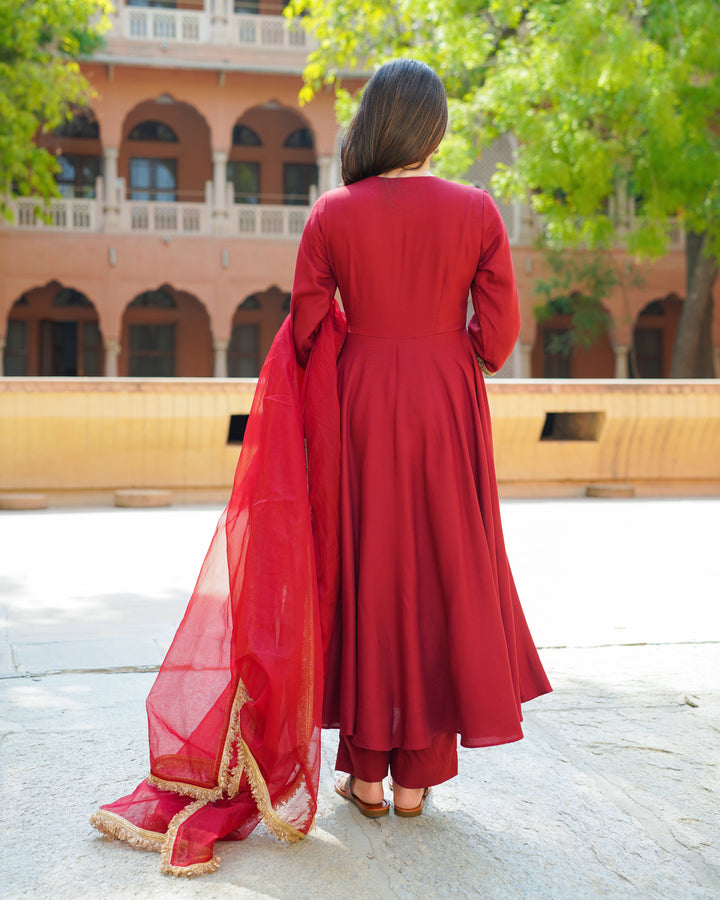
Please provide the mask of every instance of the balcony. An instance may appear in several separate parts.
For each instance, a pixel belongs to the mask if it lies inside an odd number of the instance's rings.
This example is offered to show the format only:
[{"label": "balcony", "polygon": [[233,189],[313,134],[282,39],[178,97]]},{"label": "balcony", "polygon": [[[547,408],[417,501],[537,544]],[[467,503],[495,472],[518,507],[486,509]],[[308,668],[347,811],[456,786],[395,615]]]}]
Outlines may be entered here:
[{"label": "balcony", "polygon": [[299,23],[289,21],[280,14],[274,15],[234,12],[232,0],[205,0],[204,8],[194,9],[159,8],[128,5],[122,0],[116,3],[117,11],[112,20],[114,25],[108,35],[109,49],[113,52],[121,48],[115,46],[116,42],[160,43],[165,50],[175,45],[213,45],[239,48],[254,48],[258,50],[300,52],[302,59],[314,43]]},{"label": "balcony", "polygon": [[204,202],[139,201],[128,199],[124,179],[118,178],[115,193],[104,199],[104,179],[97,178],[94,198],[64,198],[51,201],[45,216],[36,212],[34,200],[24,198],[16,199],[9,203],[15,219],[0,226],[11,230],[80,232],[85,233],[110,232],[114,233],[197,236],[221,235],[228,237],[299,240],[310,211],[310,206],[270,204],[239,204],[234,202],[231,188],[227,189],[224,207],[218,208],[213,201],[212,181],[208,183]]},{"label": "balcony", "polygon": [[229,214],[231,233],[264,238],[290,236],[299,238],[302,233],[309,211],[309,207],[273,205],[232,205]]},{"label": "balcony", "polygon": [[264,48],[276,48],[287,49],[308,48],[308,35],[302,27],[279,16],[235,14],[232,17],[232,32],[236,37],[237,43],[243,46],[252,46]]},{"label": "balcony", "polygon": [[84,232],[100,231],[99,224],[102,218],[102,210],[98,199],[63,198],[53,201],[47,212],[48,216],[41,216],[36,210],[34,200],[22,198],[11,204],[15,213],[15,228],[29,230]]},{"label": "balcony", "polygon": [[207,41],[209,33],[209,19],[205,11],[181,10],[121,6],[119,10],[120,14],[120,24],[119,35],[134,40],[146,40],[166,42],[179,42],[194,43]]}]

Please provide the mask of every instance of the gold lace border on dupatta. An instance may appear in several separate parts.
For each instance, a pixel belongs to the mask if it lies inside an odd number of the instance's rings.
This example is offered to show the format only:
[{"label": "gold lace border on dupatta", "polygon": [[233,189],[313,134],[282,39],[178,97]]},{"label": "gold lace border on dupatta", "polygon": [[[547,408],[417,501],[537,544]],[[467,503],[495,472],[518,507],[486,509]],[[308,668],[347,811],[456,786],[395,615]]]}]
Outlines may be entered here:
[{"label": "gold lace border on dupatta", "polygon": [[[231,710],[218,776],[218,787],[210,788],[162,779],[152,774],[147,777],[147,781],[162,790],[194,798],[195,802],[188,805],[171,819],[166,834],[161,834],[142,829],[114,813],[101,809],[91,816],[90,822],[98,830],[111,839],[120,839],[137,848],[161,853],[160,866],[162,872],[179,876],[191,876],[215,871],[221,862],[215,854],[210,861],[186,866],[176,866],[171,863],[173,849],[178,830],[183,823],[202,807],[224,796],[230,798],[237,795],[243,773],[247,776],[248,782],[262,820],[269,831],[282,841],[296,842],[305,838],[304,833],[283,820],[273,808],[267,785],[255,758],[240,733],[240,710],[249,699],[245,686],[239,682]],[[234,745],[237,753],[236,765],[231,765]]]}]

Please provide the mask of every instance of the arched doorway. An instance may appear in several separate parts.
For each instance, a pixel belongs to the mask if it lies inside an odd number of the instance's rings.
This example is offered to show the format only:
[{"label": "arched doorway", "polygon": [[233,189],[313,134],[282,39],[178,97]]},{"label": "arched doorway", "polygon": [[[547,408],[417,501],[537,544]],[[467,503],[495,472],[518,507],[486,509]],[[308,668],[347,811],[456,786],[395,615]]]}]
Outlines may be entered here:
[{"label": "arched doorway", "polygon": [[78,376],[99,376],[103,373],[104,353],[97,311],[86,295],[70,287],[64,287],[56,281],[45,286],[27,291],[15,303],[9,312],[3,358],[3,370],[6,375],[73,377]]},{"label": "arched doorway", "polygon": [[633,352],[630,362],[630,376],[640,378],[667,378],[669,375],[675,338],[682,309],[682,300],[674,293],[662,299],[653,300],[644,307],[639,314],[633,330]]},{"label": "arched doorway", "polygon": [[231,338],[227,353],[227,369],[228,377],[257,377],[268,353],[273,340],[289,311],[290,295],[275,286],[265,291],[249,295],[238,307],[233,317]]},{"label": "arched doorway", "polygon": [[232,185],[235,202],[307,206],[310,202],[311,188],[318,185],[318,171],[314,136],[307,121],[297,112],[272,100],[248,110],[235,122],[228,159],[227,180]]},{"label": "arched doorway", "polygon": [[203,304],[194,296],[165,284],[156,289],[147,290],[137,295],[126,307],[123,317],[119,371],[126,376],[144,378],[167,377],[211,377],[213,368],[212,341],[208,314]]},{"label": "arched doorway", "polygon": [[39,144],[57,157],[60,169],[55,178],[62,197],[72,199],[91,199],[96,197],[96,181],[103,173],[102,147],[99,125],[91,109],[75,109],[72,117],[50,132],[39,136]]},{"label": "arched doorway", "polygon": [[157,99],[139,103],[127,116],[123,126],[123,135],[118,164],[118,174],[126,179],[128,199],[132,201],[203,203],[205,199],[205,185],[212,177],[212,161],[209,126],[203,116],[192,106],[175,100],[171,95],[165,94]]}]

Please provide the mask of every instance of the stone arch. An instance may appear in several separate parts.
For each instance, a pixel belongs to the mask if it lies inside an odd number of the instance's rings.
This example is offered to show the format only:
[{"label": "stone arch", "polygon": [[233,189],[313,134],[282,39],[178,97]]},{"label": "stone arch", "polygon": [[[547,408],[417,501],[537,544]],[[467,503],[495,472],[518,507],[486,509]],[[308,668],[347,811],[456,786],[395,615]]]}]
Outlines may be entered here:
[{"label": "stone arch", "polygon": [[[175,99],[171,94],[163,94],[157,98],[140,101],[126,114],[122,127],[122,137],[118,160],[118,175],[126,180],[128,198],[138,200],[175,200],[179,202],[204,202],[207,182],[212,179],[212,157],[210,128],[203,114],[194,106]],[[130,139],[130,134],[144,122],[157,122],[171,130],[178,141]]]},{"label": "stone arch", "polygon": [[[536,333],[531,356],[531,373],[533,378],[613,378],[615,373],[615,356],[610,337],[609,330],[602,334],[590,348],[570,344],[569,336],[572,323],[571,316],[559,307],[553,316],[545,321],[537,323]],[[612,321],[608,310],[603,306],[608,316],[608,330]]]},{"label": "stone arch", "polygon": [[31,288],[18,297],[8,313],[3,360],[3,372],[8,375],[71,377],[80,376],[101,376],[104,371],[104,351],[98,311],[86,294],[74,287],[52,280],[45,285]]},{"label": "stone arch", "polygon": [[[237,117],[231,129],[231,142],[228,154],[228,180],[233,186],[235,202],[304,205],[310,203],[311,187],[318,184],[316,137],[311,123],[297,110],[270,99],[263,104],[250,107]],[[244,127],[256,135],[260,143],[240,145],[232,142],[232,136],[237,133],[239,127]],[[302,132],[306,135],[304,146],[285,146],[291,135]]]},{"label": "stone arch", "polygon": [[248,295],[238,306],[234,312],[231,324],[231,336],[227,353],[227,373],[229,377],[257,377],[277,332],[288,314],[290,293],[282,290],[276,284],[264,290]]},{"label": "stone arch", "polygon": [[638,378],[665,378],[669,377],[673,348],[682,309],[682,300],[676,293],[670,293],[666,297],[650,301],[640,311],[633,325],[633,352],[630,356],[630,376]]},{"label": "stone arch", "polygon": [[206,307],[197,296],[166,283],[137,293],[128,303],[123,311],[118,369],[120,375],[145,378],[160,377],[211,377],[213,372],[213,350],[210,320]]},{"label": "stone arch", "polygon": [[92,107],[82,109],[78,108],[72,118],[64,122],[51,132],[38,134],[38,145],[57,157],[62,169],[56,176],[56,181],[63,197],[94,198],[97,192],[97,179],[103,175],[103,160],[102,135],[99,122]]}]

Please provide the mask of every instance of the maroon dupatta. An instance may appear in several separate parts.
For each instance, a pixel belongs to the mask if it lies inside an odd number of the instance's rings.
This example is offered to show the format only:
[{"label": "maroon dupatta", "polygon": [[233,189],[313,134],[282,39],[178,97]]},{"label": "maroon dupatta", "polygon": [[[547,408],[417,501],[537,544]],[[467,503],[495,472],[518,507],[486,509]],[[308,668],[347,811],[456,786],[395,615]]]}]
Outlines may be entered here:
[{"label": "maroon dupatta", "polygon": [[90,820],[104,835],[161,853],[161,870],[178,876],[214,871],[220,863],[212,848],[219,839],[243,839],[261,821],[281,840],[297,841],[309,831],[316,813],[319,775],[323,677],[339,582],[339,410],[335,364],[346,331],[344,318],[335,304],[322,324],[305,371],[296,362],[289,317],[280,329],[260,375],[229,502],[220,519],[185,614],[147,700],[151,773],[131,794],[99,809]]}]

